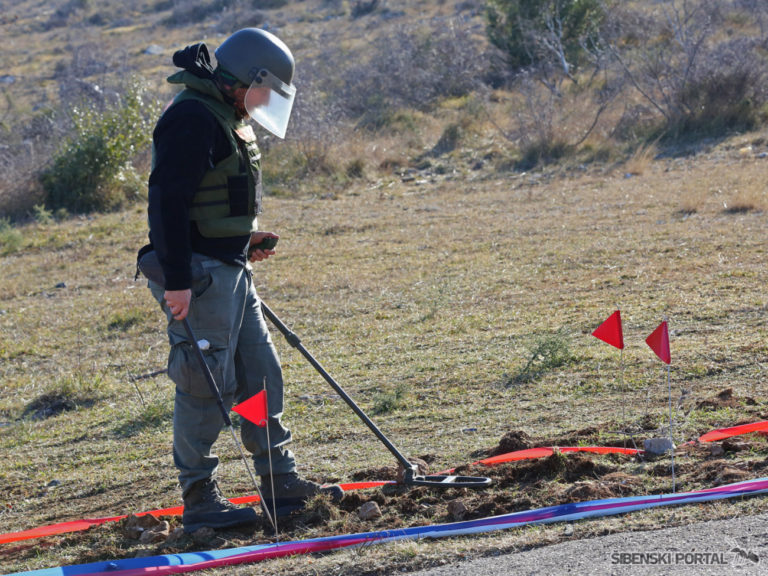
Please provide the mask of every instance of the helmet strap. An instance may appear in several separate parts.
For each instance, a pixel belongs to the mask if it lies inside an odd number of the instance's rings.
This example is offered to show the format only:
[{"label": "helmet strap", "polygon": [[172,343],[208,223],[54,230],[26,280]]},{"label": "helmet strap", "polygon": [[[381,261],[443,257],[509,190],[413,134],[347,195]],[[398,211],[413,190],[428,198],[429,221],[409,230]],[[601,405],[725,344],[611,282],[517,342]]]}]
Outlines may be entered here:
[{"label": "helmet strap", "polygon": [[237,88],[244,86],[236,77],[219,66],[217,66],[213,73],[213,78],[215,83],[222,95],[225,101],[230,105],[234,105],[235,101],[234,93]]}]

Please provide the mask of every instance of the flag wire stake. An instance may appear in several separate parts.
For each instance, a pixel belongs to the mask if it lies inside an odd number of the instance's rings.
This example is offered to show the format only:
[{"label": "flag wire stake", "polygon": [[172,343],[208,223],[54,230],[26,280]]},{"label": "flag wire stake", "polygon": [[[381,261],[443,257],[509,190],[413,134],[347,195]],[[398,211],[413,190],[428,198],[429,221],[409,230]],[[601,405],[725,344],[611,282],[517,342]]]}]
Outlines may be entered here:
[{"label": "flag wire stake", "polygon": [[139,387],[137,383],[136,379],[132,379],[132,382],[135,388],[141,403],[143,409],[146,409],[147,407],[146,403]]},{"label": "flag wire stake", "polygon": [[[624,378],[624,354],[623,347],[620,351],[620,372],[619,376],[620,380],[620,385],[619,387],[622,393],[622,394],[626,396],[626,392]],[[621,401],[622,409],[622,428],[624,439],[623,446],[627,449],[627,423],[625,413],[625,407],[626,401]]]},{"label": "flag wire stake", "polygon": [[[675,461],[674,457],[675,447],[673,433],[672,399],[670,369],[670,364],[667,362],[667,373],[668,395],[669,421],[669,434],[671,446],[670,450],[671,460],[672,484],[672,492],[676,493],[675,465]],[[667,343],[668,341],[668,320],[666,314],[663,318],[663,322],[667,324]]]},{"label": "flag wire stake", "polygon": [[[632,445],[635,450],[639,450],[633,434],[629,429],[629,426],[625,415],[626,401],[622,401],[622,414],[624,442],[624,448],[627,448],[627,436],[631,441]],[[625,398],[628,396],[628,390],[626,386],[624,374],[625,374],[624,351],[623,347],[620,351],[620,389]],[[642,460],[642,455],[638,452],[641,458]]]},{"label": "flag wire stake", "polygon": [[[269,397],[266,390],[266,375],[263,380],[263,389],[265,396],[265,401],[267,406],[266,415],[265,428],[267,439],[267,448],[269,467],[270,483],[273,508],[274,521],[273,524],[275,529],[276,545],[279,545],[279,533],[277,523],[277,516],[275,492],[274,484],[273,467],[271,455],[271,445],[269,431],[269,412],[268,401]],[[266,503],[264,503],[264,507],[266,508]]]},{"label": "flag wire stake", "polygon": [[672,481],[672,492],[676,493],[675,480],[675,464],[674,453],[675,451],[673,433],[672,404],[670,372],[670,366],[668,363],[667,368],[667,377],[669,404],[669,429],[670,441],[672,445],[670,449],[671,459]]}]

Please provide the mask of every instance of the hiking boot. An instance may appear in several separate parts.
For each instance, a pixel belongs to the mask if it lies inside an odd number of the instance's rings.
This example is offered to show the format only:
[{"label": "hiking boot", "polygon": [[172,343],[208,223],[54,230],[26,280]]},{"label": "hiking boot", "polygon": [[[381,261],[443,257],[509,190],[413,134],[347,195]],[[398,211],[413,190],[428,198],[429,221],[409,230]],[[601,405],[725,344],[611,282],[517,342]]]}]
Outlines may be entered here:
[{"label": "hiking boot", "polygon": [[217,529],[257,523],[259,518],[255,510],[250,507],[241,508],[232,504],[221,493],[215,480],[209,478],[196,481],[183,495],[184,507],[182,519],[184,531],[188,533],[192,533],[203,527]]},{"label": "hiking boot", "polygon": [[296,472],[274,476],[274,503],[273,499],[273,486],[269,476],[262,476],[261,489],[265,504],[270,512],[274,509],[278,516],[286,515],[295,510],[302,509],[307,501],[318,494],[328,494],[334,502],[339,502],[343,496],[343,489],[337,485],[322,485],[299,477]]}]

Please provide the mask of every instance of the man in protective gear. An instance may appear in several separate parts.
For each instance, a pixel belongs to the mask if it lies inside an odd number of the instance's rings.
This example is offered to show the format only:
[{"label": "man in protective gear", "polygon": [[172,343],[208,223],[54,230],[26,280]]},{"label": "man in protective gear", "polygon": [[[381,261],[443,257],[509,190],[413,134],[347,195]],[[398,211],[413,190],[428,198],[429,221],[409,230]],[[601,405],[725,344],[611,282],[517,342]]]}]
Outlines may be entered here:
[{"label": "man in protective gear", "polygon": [[[223,497],[216,482],[218,458],[210,451],[222,427],[221,411],[196,358],[182,321],[186,318],[198,339],[206,342],[204,357],[219,388],[227,410],[262,390],[266,381],[269,431],[243,419],[241,433],[243,444],[252,455],[255,470],[262,478],[261,491],[269,510],[276,506],[279,513],[300,507],[311,497],[324,491],[337,500],[343,495],[339,486],[323,486],[299,477],[293,453],[288,448],[292,433],[280,422],[283,411],[283,380],[280,362],[270,337],[253,281],[250,264],[271,257],[276,251],[257,247],[266,238],[278,238],[274,233],[258,230],[257,216],[262,210],[261,155],[248,117],[279,138],[284,137],[294,98],[294,58],[285,44],[275,36],[258,28],[244,28],[226,39],[215,52],[217,65],[213,68],[206,44],[196,44],[174,53],[173,64],[182,69],[167,80],[183,87],[157,122],[153,135],[153,165],[149,180],[149,244],[140,250],[138,259],[154,258],[162,271],[163,285],[151,280],[148,287],[167,315],[170,350],[167,373],[175,384],[173,455],[184,499],[183,525],[188,533],[202,527],[225,528],[257,521],[254,509],[236,507]],[[269,477],[271,459],[274,482]]]}]

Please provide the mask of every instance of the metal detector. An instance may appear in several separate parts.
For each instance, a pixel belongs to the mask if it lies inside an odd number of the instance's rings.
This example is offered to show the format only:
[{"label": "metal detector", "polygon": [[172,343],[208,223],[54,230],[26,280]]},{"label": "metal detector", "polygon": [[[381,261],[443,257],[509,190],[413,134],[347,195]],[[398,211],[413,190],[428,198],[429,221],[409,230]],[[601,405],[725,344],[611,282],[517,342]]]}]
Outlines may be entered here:
[{"label": "metal detector", "polygon": [[398,450],[365,413],[307,350],[302,344],[298,336],[289,329],[262,300],[261,307],[265,315],[278,329],[292,347],[296,348],[323,377],[395,457],[404,471],[403,478],[403,484],[447,488],[483,488],[489,486],[492,482],[491,478],[483,477],[444,475],[419,475],[417,466],[412,463]]}]

